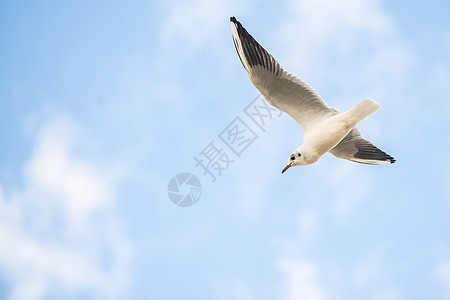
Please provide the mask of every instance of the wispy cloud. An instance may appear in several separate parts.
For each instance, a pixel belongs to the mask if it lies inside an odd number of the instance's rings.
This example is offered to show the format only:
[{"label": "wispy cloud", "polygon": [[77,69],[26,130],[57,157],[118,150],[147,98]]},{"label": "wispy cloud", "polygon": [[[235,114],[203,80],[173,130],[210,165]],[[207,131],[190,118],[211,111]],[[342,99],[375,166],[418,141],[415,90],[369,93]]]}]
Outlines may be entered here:
[{"label": "wispy cloud", "polygon": [[317,233],[318,229],[318,225],[320,221],[320,217],[316,210],[314,209],[308,209],[301,211],[298,217],[298,225],[299,231],[301,236],[306,239],[307,238],[313,237],[318,234]]},{"label": "wispy cloud", "polygon": [[372,184],[374,180],[369,173],[361,169],[359,165],[353,164],[346,162],[340,162],[332,169],[330,178],[327,182],[331,185],[331,190],[334,191],[335,198],[334,205],[334,214],[340,218],[345,217],[354,210],[356,209],[357,205],[367,197],[372,188]]},{"label": "wispy cloud", "polygon": [[293,259],[283,258],[278,263],[279,269],[284,273],[285,279],[284,285],[282,288],[284,292],[285,299],[300,299],[319,300],[325,298],[325,292],[324,288],[320,282],[320,275],[318,267],[316,264],[310,261],[302,259]]},{"label": "wispy cloud", "polygon": [[438,281],[441,285],[443,289],[446,296],[446,297],[450,297],[450,259],[448,259],[440,262],[437,266],[435,270],[435,275]]},{"label": "wispy cloud", "polygon": [[120,297],[130,283],[129,272],[131,253],[131,245],[126,237],[114,212],[114,198],[115,186],[118,182],[117,172],[99,165],[76,153],[78,143],[86,142],[76,124],[64,118],[55,118],[41,127],[36,136],[36,144],[31,157],[25,165],[23,172],[24,184],[14,189],[7,195],[0,194],[0,264],[4,278],[8,281],[10,288],[9,299],[36,299],[45,297],[51,294],[61,297],[83,293],[99,297]]},{"label": "wispy cloud", "polygon": [[217,32],[224,22],[226,22],[230,14],[231,10],[229,6],[224,1],[220,0],[204,1],[206,0],[197,0],[195,1],[182,1],[175,5],[170,6],[167,17],[162,25],[161,35],[160,39],[163,47],[167,47],[176,44],[184,44],[186,50],[193,51],[198,51],[201,47],[215,39]]},{"label": "wispy cloud", "polygon": [[391,18],[381,7],[379,1],[365,0],[347,0],[338,2],[329,0],[290,1],[289,10],[282,24],[276,32],[278,45],[284,45],[279,58],[293,71],[298,70],[305,76],[319,81],[333,83],[333,87],[338,89],[342,93],[349,91],[355,91],[357,85],[364,87],[366,92],[384,92],[383,84],[402,81],[413,60],[413,56],[403,41]]}]

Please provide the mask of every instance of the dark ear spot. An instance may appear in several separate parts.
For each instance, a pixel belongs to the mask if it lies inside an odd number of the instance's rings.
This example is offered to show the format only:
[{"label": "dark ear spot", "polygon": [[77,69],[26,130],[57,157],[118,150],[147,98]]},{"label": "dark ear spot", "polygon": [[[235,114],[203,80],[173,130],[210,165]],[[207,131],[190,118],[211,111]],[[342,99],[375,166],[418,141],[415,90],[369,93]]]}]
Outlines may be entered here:
[{"label": "dark ear spot", "polygon": [[302,154],[298,153],[298,157],[301,157],[301,155]]}]

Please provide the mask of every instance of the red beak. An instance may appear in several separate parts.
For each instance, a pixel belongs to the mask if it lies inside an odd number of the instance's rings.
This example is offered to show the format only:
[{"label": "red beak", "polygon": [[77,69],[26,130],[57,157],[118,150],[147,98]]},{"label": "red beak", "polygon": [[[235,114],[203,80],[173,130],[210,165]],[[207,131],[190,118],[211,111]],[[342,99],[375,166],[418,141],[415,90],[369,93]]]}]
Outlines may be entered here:
[{"label": "red beak", "polygon": [[282,171],[282,174],[288,169],[292,166],[293,162],[289,163]]}]

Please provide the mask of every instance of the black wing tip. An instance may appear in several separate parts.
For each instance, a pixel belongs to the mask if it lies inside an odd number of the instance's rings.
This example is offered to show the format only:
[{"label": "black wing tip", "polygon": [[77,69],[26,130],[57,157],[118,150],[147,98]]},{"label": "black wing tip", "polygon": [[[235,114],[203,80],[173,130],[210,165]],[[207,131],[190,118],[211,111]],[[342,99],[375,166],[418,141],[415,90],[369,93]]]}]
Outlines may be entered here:
[{"label": "black wing tip", "polygon": [[237,26],[239,30],[240,29],[243,28],[242,24],[233,16],[231,17],[230,18],[230,22],[231,22]]},{"label": "black wing tip", "polygon": [[378,148],[371,143],[366,140],[364,140],[366,143],[363,142],[355,145],[358,147],[358,151],[354,156],[354,157],[359,159],[374,160],[378,161],[383,162],[386,164],[392,164],[396,162],[395,158],[383,151]]},{"label": "black wing tip", "polygon": [[387,160],[391,161],[390,162],[390,164],[392,164],[396,162],[396,159],[393,157],[387,154],[386,153],[387,157],[388,155]]}]

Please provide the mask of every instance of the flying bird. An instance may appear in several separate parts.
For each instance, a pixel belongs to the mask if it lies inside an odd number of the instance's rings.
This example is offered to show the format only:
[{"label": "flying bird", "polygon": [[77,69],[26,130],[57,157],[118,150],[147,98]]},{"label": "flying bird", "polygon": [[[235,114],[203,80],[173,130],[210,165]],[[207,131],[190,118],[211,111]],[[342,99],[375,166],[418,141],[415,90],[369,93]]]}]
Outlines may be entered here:
[{"label": "flying bird", "polygon": [[329,107],[315,90],[302,80],[284,70],[277,60],[262,47],[247,31],[235,17],[230,18],[234,44],[240,59],[251,81],[269,103],[290,115],[302,129],[304,136],[303,144],[289,155],[287,166],[282,170],[283,174],[289,167],[308,165],[318,161],[321,156],[328,152],[339,158],[366,164],[390,164],[395,162],[394,158],[384,152],[362,137],[361,133],[355,126],[366,117],[380,109],[380,105],[376,101],[366,98],[347,111],[342,113],[335,109]]}]

